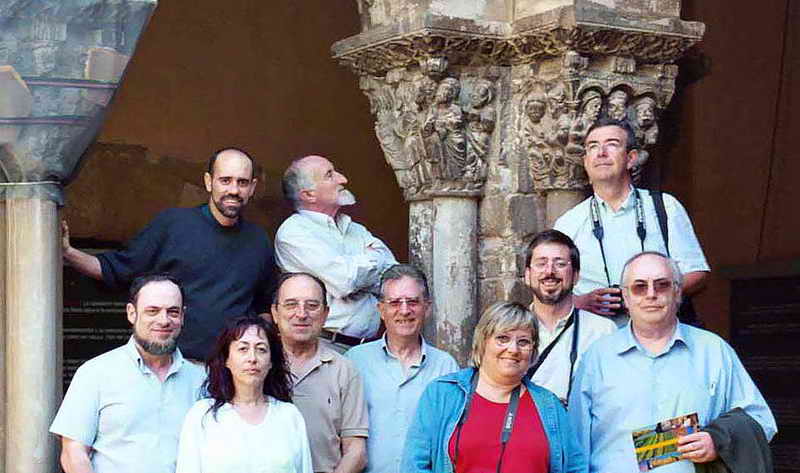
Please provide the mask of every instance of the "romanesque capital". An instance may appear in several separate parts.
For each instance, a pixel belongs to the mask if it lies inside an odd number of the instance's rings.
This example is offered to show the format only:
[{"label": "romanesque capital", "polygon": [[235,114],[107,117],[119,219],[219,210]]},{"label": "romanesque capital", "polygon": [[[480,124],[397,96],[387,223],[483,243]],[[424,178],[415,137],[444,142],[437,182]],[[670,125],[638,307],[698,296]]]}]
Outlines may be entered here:
[{"label": "romanesque capital", "polygon": [[513,134],[514,138],[511,146],[515,152],[527,159],[535,187],[538,191],[559,190],[581,190],[589,185],[583,166],[584,149],[583,144],[587,129],[601,116],[617,119],[627,119],[634,129],[640,149],[639,161],[634,169],[634,180],[638,179],[642,168],[658,138],[657,117],[673,96],[677,66],[664,64],[639,64],[629,57],[611,56],[584,56],[574,51],[569,51],[562,56],[515,67],[512,72]]},{"label": "romanesque capital", "polygon": [[361,77],[361,88],[370,100],[371,110],[376,118],[375,132],[388,162],[393,169],[407,200],[421,200],[436,196],[479,196],[486,178],[488,154],[497,118],[496,102],[497,94],[496,86],[497,74],[490,68],[470,71],[468,75],[449,68],[447,58],[431,57],[413,67],[402,67],[391,70],[383,77],[365,75]]},{"label": "romanesque capital", "polygon": [[[677,68],[673,63],[703,37],[704,24],[680,20],[680,0],[661,0],[652,2],[564,0],[558,2],[489,0],[482,2],[442,2],[430,0],[357,0],[363,32],[333,45],[333,56],[361,76],[361,87],[370,99],[376,120],[376,134],[408,200],[424,199],[437,193],[479,195],[484,177],[493,170],[488,154],[498,154],[496,163],[505,163],[503,156],[510,151],[526,158],[536,191],[583,190],[588,184],[582,164],[584,136],[589,125],[602,114],[631,121],[643,150],[634,175],[637,179],[658,138],[657,117],[672,99]],[[499,70],[510,71],[510,107],[496,98],[502,87]]]},{"label": "romanesque capital", "polygon": [[44,198],[63,204],[63,186],[73,178],[85,149],[94,139],[102,123],[109,104],[118,86],[141,33],[156,6],[156,0],[40,0],[34,1],[12,0],[0,3],[0,199]]}]

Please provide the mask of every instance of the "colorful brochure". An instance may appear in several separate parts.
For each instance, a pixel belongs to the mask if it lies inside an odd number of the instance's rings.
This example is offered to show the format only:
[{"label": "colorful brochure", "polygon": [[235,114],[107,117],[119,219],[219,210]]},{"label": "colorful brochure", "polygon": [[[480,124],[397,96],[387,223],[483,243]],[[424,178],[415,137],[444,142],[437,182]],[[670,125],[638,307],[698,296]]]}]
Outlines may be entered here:
[{"label": "colorful brochure", "polygon": [[646,472],[654,468],[679,461],[680,454],[677,450],[678,437],[687,435],[698,431],[698,413],[689,414],[662,421],[654,425],[645,427],[632,433],[635,452],[640,472]]}]

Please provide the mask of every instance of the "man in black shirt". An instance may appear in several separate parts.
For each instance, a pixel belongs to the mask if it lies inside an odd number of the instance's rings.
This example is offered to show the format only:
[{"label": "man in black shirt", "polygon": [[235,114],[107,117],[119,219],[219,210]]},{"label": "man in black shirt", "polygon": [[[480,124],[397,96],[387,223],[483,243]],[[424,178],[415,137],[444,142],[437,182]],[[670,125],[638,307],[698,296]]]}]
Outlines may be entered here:
[{"label": "man in black shirt", "polygon": [[213,154],[203,181],[209,194],[209,202],[201,207],[168,209],[162,212],[121,250],[108,252],[93,256],[70,246],[67,224],[63,222],[63,253],[65,264],[112,287],[126,286],[135,276],[148,272],[169,272],[181,281],[185,290],[186,320],[178,345],[186,358],[204,359],[226,319],[248,313],[264,313],[269,305],[269,291],[274,269],[273,245],[263,228],[243,220],[241,213],[254,193],[257,181],[253,174],[253,159],[244,151],[234,148],[227,148]]}]

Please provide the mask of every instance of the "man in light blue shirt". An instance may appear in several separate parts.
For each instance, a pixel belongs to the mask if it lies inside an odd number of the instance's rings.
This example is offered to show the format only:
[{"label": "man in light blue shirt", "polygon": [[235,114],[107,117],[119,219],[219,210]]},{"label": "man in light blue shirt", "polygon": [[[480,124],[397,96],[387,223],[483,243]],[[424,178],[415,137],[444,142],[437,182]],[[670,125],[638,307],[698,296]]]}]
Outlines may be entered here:
[{"label": "man in light blue shirt", "polygon": [[185,414],[198,398],[205,375],[204,369],[184,359],[177,347],[177,339],[183,325],[184,315],[182,291],[176,280],[164,273],[136,278],[132,283],[129,302],[126,307],[129,321],[133,324],[133,335],[127,344],[87,361],[78,369],[50,428],[51,432],[62,437],[61,465],[66,473],[171,473],[175,471],[179,436]]},{"label": "man in light blue shirt", "polygon": [[421,335],[422,328],[430,309],[429,294],[424,273],[412,265],[398,264],[385,271],[381,283],[381,300],[378,305],[380,315],[386,327],[385,335],[381,339],[352,348],[346,354],[355,364],[363,379],[370,420],[370,435],[367,442],[368,462],[365,472],[376,473],[399,473],[402,453],[407,431],[419,399],[429,382],[438,377],[458,370],[458,366],[452,356],[427,344]]},{"label": "man in light blue shirt", "polygon": [[[680,300],[682,277],[676,263],[658,252],[645,252],[632,257],[624,266],[622,274],[623,293],[632,321],[624,328],[594,343],[586,353],[576,375],[569,403],[569,415],[590,463],[590,472],[629,473],[639,472],[632,436],[632,432],[681,415],[697,413],[701,429],[721,415],[737,407],[741,408],[761,426],[768,441],[777,431],[775,420],[763,397],[745,370],[733,349],[719,337],[710,332],[679,323],[676,314]],[[682,460],[658,468],[659,473],[707,471],[705,465],[719,457],[709,433],[702,431],[679,438],[678,447]]]},{"label": "man in light blue shirt", "polygon": [[642,251],[657,251],[673,257],[684,275],[682,293],[688,297],[701,290],[710,269],[686,211],[679,201],[669,194],[662,194],[663,198],[669,244],[665,243],[660,227],[652,194],[648,190],[635,188],[629,171],[639,163],[639,153],[634,132],[626,121],[600,119],[589,128],[585,141],[584,167],[592,183],[593,195],[568,211],[555,221],[554,228],[568,235],[578,246],[584,265],[574,291],[576,308],[612,317],[618,326],[626,325],[628,316],[618,312],[621,294],[618,288],[622,265],[632,256]]}]

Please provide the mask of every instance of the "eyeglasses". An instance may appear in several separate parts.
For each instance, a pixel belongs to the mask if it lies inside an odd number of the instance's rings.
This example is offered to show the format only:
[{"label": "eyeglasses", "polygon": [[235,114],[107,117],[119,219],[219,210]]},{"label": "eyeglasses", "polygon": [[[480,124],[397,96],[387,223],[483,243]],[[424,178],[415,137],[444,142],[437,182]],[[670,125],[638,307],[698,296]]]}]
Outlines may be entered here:
[{"label": "eyeglasses", "polygon": [[620,150],[624,148],[621,142],[615,141],[610,141],[602,144],[595,142],[590,143],[585,146],[585,152],[589,155],[593,156],[599,154],[601,150],[605,151],[607,153],[612,153]]},{"label": "eyeglasses", "polygon": [[382,303],[386,304],[393,310],[397,310],[401,309],[404,303],[410,310],[415,310],[421,307],[425,302],[424,300],[417,298],[400,298],[394,299],[382,300]]},{"label": "eyeglasses", "polygon": [[651,281],[636,281],[625,287],[633,296],[640,297],[646,296],[650,287],[652,287],[655,295],[660,296],[669,293],[675,285],[674,281],[667,279],[659,279]]},{"label": "eyeglasses", "polygon": [[567,269],[571,264],[571,260],[561,259],[554,259],[550,260],[542,258],[531,261],[531,266],[535,272],[542,272],[547,271],[548,265],[552,264],[553,269],[560,271]]},{"label": "eyeglasses", "polygon": [[513,342],[520,351],[532,351],[534,347],[534,343],[531,339],[526,337],[514,338],[508,335],[503,334],[499,334],[493,337],[494,341],[497,346],[502,348],[506,348],[510,347]]},{"label": "eyeglasses", "polygon": [[298,310],[302,310],[307,313],[312,315],[317,313],[321,310],[323,306],[321,302],[316,300],[308,300],[303,302],[295,300],[288,300],[288,301],[281,303],[276,304],[282,307],[287,311],[293,314],[297,314]]}]

